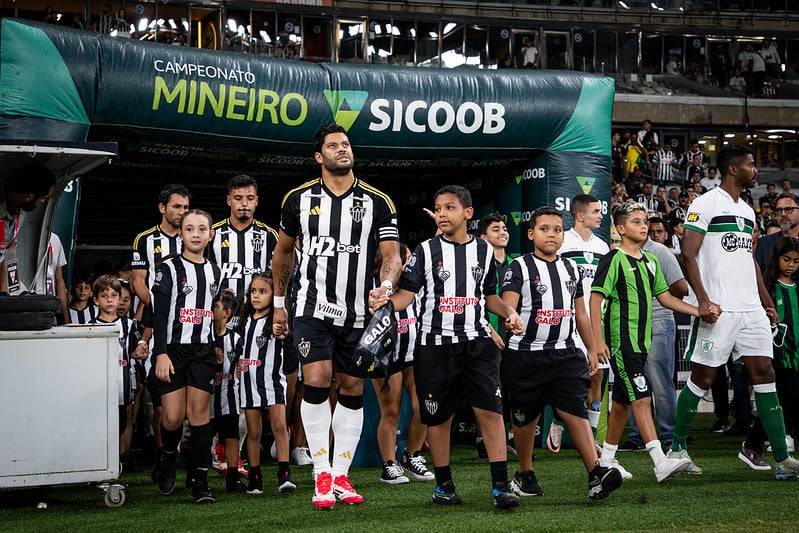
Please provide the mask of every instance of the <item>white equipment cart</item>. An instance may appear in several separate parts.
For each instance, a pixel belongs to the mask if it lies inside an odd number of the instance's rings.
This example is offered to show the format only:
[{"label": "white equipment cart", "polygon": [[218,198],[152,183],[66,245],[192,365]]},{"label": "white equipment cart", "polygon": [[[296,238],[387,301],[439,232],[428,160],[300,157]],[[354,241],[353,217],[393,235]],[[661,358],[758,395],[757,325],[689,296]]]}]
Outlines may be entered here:
[{"label": "white equipment cart", "polygon": [[119,422],[118,399],[119,363],[118,329],[112,325],[62,326],[43,331],[0,331],[0,427],[3,434],[4,457],[0,464],[0,488],[97,482],[104,495],[107,507],[121,507],[125,501],[125,487],[116,481],[119,475]]}]

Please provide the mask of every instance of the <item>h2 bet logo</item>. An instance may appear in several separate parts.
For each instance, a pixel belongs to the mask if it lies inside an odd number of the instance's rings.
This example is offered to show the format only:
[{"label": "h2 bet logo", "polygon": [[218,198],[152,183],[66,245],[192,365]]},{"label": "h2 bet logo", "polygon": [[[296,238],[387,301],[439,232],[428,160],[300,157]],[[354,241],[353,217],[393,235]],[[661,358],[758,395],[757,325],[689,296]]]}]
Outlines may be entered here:
[{"label": "h2 bet logo", "polygon": [[332,257],[337,254],[361,254],[361,245],[350,245],[338,242],[333,237],[327,236],[312,236],[308,247],[306,253],[311,256]]}]

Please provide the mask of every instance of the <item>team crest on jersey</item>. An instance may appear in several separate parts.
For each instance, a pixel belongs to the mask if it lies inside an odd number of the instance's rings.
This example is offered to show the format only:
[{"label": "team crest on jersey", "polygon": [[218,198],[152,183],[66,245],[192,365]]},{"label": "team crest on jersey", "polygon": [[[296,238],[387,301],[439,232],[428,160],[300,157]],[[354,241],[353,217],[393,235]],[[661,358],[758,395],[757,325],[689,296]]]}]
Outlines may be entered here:
[{"label": "team crest on jersey", "polygon": [[482,267],[478,265],[471,267],[471,270],[472,276],[475,281],[479,283],[479,282],[482,278],[484,273],[484,271]]},{"label": "team crest on jersey", "polygon": [[638,375],[633,377],[633,383],[636,388],[640,392],[644,392],[648,390],[648,386],[645,377],[642,375]]},{"label": "team crest on jersey", "polygon": [[264,347],[267,343],[269,339],[265,336],[261,335],[258,336],[257,335],[255,340],[257,345],[259,349]]},{"label": "team crest on jersey", "polygon": [[537,276],[533,282],[533,283],[536,290],[540,295],[542,295],[546,293],[548,289],[548,287],[542,283],[538,277]]},{"label": "team crest on jersey", "polygon": [[187,280],[184,278],[179,284],[179,291],[184,294],[187,295],[193,291],[193,287],[192,286],[188,284]]},{"label": "team crest on jersey", "polygon": [[354,222],[359,223],[362,221],[366,213],[366,208],[361,205],[356,205],[351,207],[350,208],[350,214]]},{"label": "team crest on jersey", "polygon": [[311,347],[311,343],[303,338],[297,345],[298,351],[303,357],[307,357],[310,351]]},{"label": "team crest on jersey", "polygon": [[656,270],[656,266],[654,262],[647,262],[646,264],[647,268],[654,277]]},{"label": "team crest on jersey", "polygon": [[438,408],[438,402],[429,399],[425,399],[425,406],[428,412],[432,415],[436,413]]},{"label": "team crest on jersey", "polygon": [[261,253],[259,252],[263,249],[264,241],[260,234],[254,234],[251,243],[251,245],[253,249],[256,253]]},{"label": "team crest on jersey", "polygon": [[739,231],[743,231],[743,230],[745,226],[745,221],[744,217],[736,216],[736,223],[739,230]]},{"label": "team crest on jersey", "polygon": [[584,251],[583,253],[583,257],[587,264],[593,264],[594,258],[594,253],[590,251]]},{"label": "team crest on jersey", "polygon": [[437,275],[442,281],[446,281],[450,276],[450,272],[444,269],[442,264],[440,262],[437,268]]},{"label": "team crest on jersey", "polygon": [[713,348],[714,344],[713,341],[711,341],[703,339],[700,344],[702,351],[706,354],[710,352]]},{"label": "team crest on jersey", "polygon": [[234,361],[236,357],[236,353],[235,350],[230,350],[226,353],[226,357],[228,361],[232,362]]},{"label": "team crest on jersey", "polygon": [[218,291],[218,285],[214,280],[209,286],[209,290],[211,294],[216,294]]},{"label": "team crest on jersey", "polygon": [[577,286],[576,282],[570,279],[570,280],[565,281],[565,286],[570,295],[573,296],[575,295]]},{"label": "team crest on jersey", "polygon": [[519,410],[516,410],[513,415],[516,422],[520,424],[524,423],[526,418],[525,413]]}]

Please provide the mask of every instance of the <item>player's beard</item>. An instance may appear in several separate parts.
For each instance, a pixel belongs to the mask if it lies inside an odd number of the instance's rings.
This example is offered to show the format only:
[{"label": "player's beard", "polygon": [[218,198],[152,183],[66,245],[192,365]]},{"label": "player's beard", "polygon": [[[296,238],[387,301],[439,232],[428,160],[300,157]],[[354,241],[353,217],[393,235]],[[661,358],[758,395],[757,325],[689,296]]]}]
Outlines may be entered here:
[{"label": "player's beard", "polygon": [[323,156],[323,164],[326,170],[332,174],[338,176],[344,176],[348,174],[352,170],[354,163],[354,158],[350,158],[347,163],[340,163],[335,159],[331,159]]}]

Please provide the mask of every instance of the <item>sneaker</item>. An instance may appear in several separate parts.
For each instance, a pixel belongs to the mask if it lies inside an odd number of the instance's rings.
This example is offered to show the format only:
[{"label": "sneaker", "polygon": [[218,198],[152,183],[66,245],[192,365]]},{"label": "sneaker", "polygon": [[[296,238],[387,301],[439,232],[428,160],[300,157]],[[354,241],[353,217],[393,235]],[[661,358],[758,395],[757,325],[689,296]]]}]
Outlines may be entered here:
[{"label": "sneaker", "polygon": [[619,443],[617,450],[619,452],[637,452],[646,451],[644,444],[637,444],[629,440]]},{"label": "sneaker", "polygon": [[485,444],[482,439],[478,439],[475,446],[478,460],[488,461],[488,456]]},{"label": "sneaker", "polygon": [[433,502],[443,505],[457,505],[462,503],[461,499],[458,495],[454,483],[450,480],[441,485],[436,487],[432,498]]},{"label": "sneaker", "polygon": [[764,460],[761,454],[753,450],[747,448],[743,446],[738,454],[738,458],[745,463],[751,468],[755,470],[767,471],[771,469],[771,465]]},{"label": "sneaker", "polygon": [[305,447],[295,447],[290,454],[290,459],[293,464],[300,466],[307,466],[313,464],[313,460],[310,453],[309,448]]},{"label": "sneaker", "polygon": [[392,461],[384,462],[382,474],[380,478],[380,482],[392,485],[409,483],[409,478],[403,474],[403,468],[396,464]]},{"label": "sneaker", "polygon": [[723,433],[730,429],[730,425],[727,420],[717,419],[711,428],[710,431],[714,433]]},{"label": "sneaker", "polygon": [[263,483],[262,476],[260,470],[256,471],[255,468],[251,468],[249,475],[249,477],[247,489],[246,493],[253,495],[258,495],[263,494]]},{"label": "sneaker", "polygon": [[518,458],[518,454],[515,445],[515,439],[514,437],[510,437],[507,442],[506,449],[506,454],[508,455],[512,455]]},{"label": "sneaker", "polygon": [[323,472],[317,475],[316,474],[314,495],[312,498],[312,502],[315,507],[319,509],[331,509],[335,506],[336,499],[333,493],[332,486],[333,482],[331,472]]},{"label": "sneaker", "polygon": [[703,473],[703,470],[694,463],[686,450],[681,448],[678,453],[672,450],[669,450],[666,455],[669,458],[687,459],[690,463],[688,467],[684,471],[689,474],[694,474],[699,475]]},{"label": "sneaker", "polygon": [[790,456],[780,462],[776,463],[775,468],[775,477],[779,480],[787,480],[799,477],[799,461]]},{"label": "sneaker", "polygon": [[217,441],[212,449],[212,468],[218,473],[224,476],[227,472],[226,455],[225,451],[225,447]]},{"label": "sneaker", "polygon": [[520,499],[510,488],[507,482],[496,482],[492,491],[492,495],[494,500],[494,506],[500,509],[509,509],[517,507],[520,503]]},{"label": "sneaker", "polygon": [[177,465],[179,457],[177,451],[170,453],[163,452],[159,459],[158,472],[157,479],[159,491],[162,495],[168,495],[172,493],[176,484],[176,477]]},{"label": "sneaker", "polygon": [[248,478],[249,476],[249,472],[243,467],[242,460],[243,459],[239,458],[237,470],[240,477],[244,478]]},{"label": "sneaker", "polygon": [[362,504],[364,500],[362,496],[357,493],[353,487],[347,475],[340,475],[335,478],[333,485],[333,491],[336,498],[344,504],[353,505],[358,505]]},{"label": "sneaker", "polygon": [[725,436],[747,436],[751,430],[752,424],[749,422],[741,422],[737,421],[731,425],[724,433]]},{"label": "sneaker", "polygon": [[217,502],[207,483],[207,480],[195,480],[193,484],[192,491],[194,502],[199,504],[204,503],[212,503]]},{"label": "sneaker", "polygon": [[622,484],[622,476],[618,469],[605,467],[600,465],[596,465],[589,474],[588,491],[588,497],[591,499],[605,499],[613,491],[619,488]]},{"label": "sneaker", "polygon": [[429,481],[435,479],[434,474],[427,469],[425,460],[420,451],[411,456],[408,452],[404,452],[400,461],[400,465],[404,471],[412,475],[416,480],[425,481]]},{"label": "sneaker", "polygon": [[550,451],[557,454],[560,450],[562,441],[562,436],[564,431],[564,427],[552,422],[550,426],[548,435],[547,440],[547,446]]},{"label": "sneaker", "polygon": [[618,470],[624,480],[629,480],[633,479],[633,475],[623,467],[615,457],[609,467]]},{"label": "sneaker", "polygon": [[[672,478],[678,474],[687,470],[692,465],[690,458],[680,458],[678,454],[673,457],[667,457],[661,460],[654,468],[654,472],[658,483],[666,481]],[[685,454],[687,457],[687,452]]]},{"label": "sneaker", "polygon": [[289,472],[283,473],[278,472],[278,491],[281,493],[293,492],[296,488],[296,485],[291,478]]},{"label": "sneaker", "polygon": [[244,484],[240,479],[233,480],[226,480],[226,491],[233,493],[243,493],[247,492],[247,488]]},{"label": "sneaker", "polygon": [[533,471],[531,470],[526,472],[516,472],[510,484],[511,489],[518,495],[526,497],[531,496],[539,496],[543,495],[543,492],[537,481],[536,477]]},{"label": "sneaker", "polygon": [[[786,440],[787,452],[791,453],[795,451],[795,444],[794,439],[790,435],[786,435]],[[769,441],[764,442],[767,446],[766,452],[773,452],[772,447]]]}]

